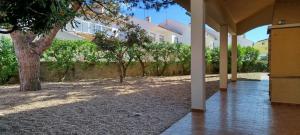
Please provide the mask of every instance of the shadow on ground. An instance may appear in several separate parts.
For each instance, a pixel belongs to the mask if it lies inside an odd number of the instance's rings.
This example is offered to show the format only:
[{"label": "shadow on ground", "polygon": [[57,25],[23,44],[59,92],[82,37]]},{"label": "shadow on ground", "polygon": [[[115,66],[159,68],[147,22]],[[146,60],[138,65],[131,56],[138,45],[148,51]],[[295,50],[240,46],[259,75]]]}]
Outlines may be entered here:
[{"label": "shadow on ground", "polygon": [[[91,80],[76,82],[50,83],[45,83],[42,85],[43,91],[19,92],[16,85],[0,87],[0,133],[7,134],[116,134],[120,135],[125,134],[159,134],[190,111],[191,101],[190,97],[191,93],[190,88],[190,76],[183,76],[179,77],[159,77],[137,78],[128,78],[124,84],[120,84],[116,79]],[[218,76],[216,76],[206,78],[206,95],[207,99],[217,92],[219,88]]]},{"label": "shadow on ground", "polygon": [[[43,91],[25,92],[19,92],[17,86],[10,86],[0,87],[0,132],[4,134],[159,134],[172,124],[190,111],[190,79],[187,77],[140,78],[141,79],[130,78],[123,84],[119,84],[116,80],[112,79],[77,82],[51,83],[46,83],[42,85]],[[214,87],[213,82],[209,82],[209,87]],[[210,97],[214,92],[208,92]]]}]

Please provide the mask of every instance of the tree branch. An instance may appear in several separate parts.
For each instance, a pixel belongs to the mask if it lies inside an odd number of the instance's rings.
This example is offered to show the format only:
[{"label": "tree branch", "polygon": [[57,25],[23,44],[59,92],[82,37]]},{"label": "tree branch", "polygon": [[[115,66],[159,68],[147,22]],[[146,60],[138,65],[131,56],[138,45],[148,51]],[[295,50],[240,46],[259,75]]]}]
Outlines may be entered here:
[{"label": "tree branch", "polygon": [[[39,54],[41,55],[43,52],[51,46],[52,42],[56,35],[59,31],[62,28],[59,26],[55,26],[47,35],[43,35],[43,37],[41,37],[36,43],[39,45],[37,46],[35,51]],[[74,3],[73,3],[71,8],[76,12],[79,10],[82,5],[82,3],[77,1]]]}]

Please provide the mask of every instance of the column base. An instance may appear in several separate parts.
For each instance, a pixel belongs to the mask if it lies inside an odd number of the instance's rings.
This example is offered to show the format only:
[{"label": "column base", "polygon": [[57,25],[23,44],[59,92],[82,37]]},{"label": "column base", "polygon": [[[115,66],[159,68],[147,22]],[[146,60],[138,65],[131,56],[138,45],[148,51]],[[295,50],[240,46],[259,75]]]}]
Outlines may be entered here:
[{"label": "column base", "polygon": [[237,80],[231,80],[231,82],[237,82]]},{"label": "column base", "polygon": [[202,113],[206,111],[202,109],[201,109],[191,109],[191,112],[198,113]]},{"label": "column base", "polygon": [[227,91],[227,88],[220,88],[221,91]]},{"label": "column base", "polygon": [[275,102],[271,102],[271,105],[277,105],[290,106],[295,106],[300,107],[300,104],[293,103],[289,103]]}]

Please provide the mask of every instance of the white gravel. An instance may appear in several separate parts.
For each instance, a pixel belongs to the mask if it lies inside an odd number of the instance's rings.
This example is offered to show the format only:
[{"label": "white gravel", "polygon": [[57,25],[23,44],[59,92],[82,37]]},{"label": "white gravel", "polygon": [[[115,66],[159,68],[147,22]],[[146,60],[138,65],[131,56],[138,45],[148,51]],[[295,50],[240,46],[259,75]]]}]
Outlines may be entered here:
[{"label": "white gravel", "polygon": [[43,83],[43,91],[29,92],[19,92],[17,86],[0,86],[0,134],[76,134],[93,135],[97,134],[120,135],[154,135],[160,133],[187,113],[190,109],[190,80],[187,75],[182,77],[143,78],[130,78],[122,85],[115,80],[111,79],[105,80],[97,80],[80,82],[60,83]]},{"label": "white gravel", "polygon": [[[83,135],[158,135],[190,111],[190,76],[176,76],[174,77],[159,77],[137,78],[127,78],[124,84],[120,84],[117,80],[113,79],[81,81],[77,82],[49,83],[42,83],[42,91],[20,92],[17,85],[0,86],[0,135],[8,135],[19,134],[26,135],[41,134],[66,135],[70,134]],[[218,75],[208,75],[206,78],[207,86],[207,99],[218,90]],[[249,78],[253,79],[260,78],[260,74],[255,73],[253,74],[240,74],[239,78]]]}]

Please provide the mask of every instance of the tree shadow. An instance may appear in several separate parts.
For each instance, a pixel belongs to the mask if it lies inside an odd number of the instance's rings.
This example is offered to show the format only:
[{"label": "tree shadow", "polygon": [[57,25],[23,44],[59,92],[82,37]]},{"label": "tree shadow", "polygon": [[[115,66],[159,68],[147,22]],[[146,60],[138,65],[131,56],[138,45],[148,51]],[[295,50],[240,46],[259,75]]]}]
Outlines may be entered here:
[{"label": "tree shadow", "polygon": [[[64,133],[77,134],[127,134],[135,133],[154,134],[163,131],[165,126],[172,123],[189,111],[190,104],[189,99],[190,91],[184,86],[188,85],[179,81],[168,84],[168,82],[154,84],[150,82],[144,82],[146,87],[138,85],[144,81],[134,82],[126,82],[133,85],[113,83],[113,88],[109,85],[104,85],[104,82],[99,81],[88,84],[44,84],[44,91],[28,92],[23,93],[15,91],[19,94],[19,101],[7,108],[1,108],[1,110],[8,110],[11,108],[31,104],[36,102],[41,104],[45,101],[60,100],[69,100],[75,95],[76,100],[72,103],[60,104],[53,106],[37,108],[38,109],[25,110],[15,113],[0,115],[0,132],[6,134],[60,134]],[[1,101],[6,100],[13,97],[1,97]],[[78,98],[83,98],[83,100],[78,100]],[[139,89],[134,92],[133,89]],[[45,98],[35,99],[39,97]]]},{"label": "tree shadow", "polygon": [[[43,83],[43,91],[24,92],[20,92],[14,88],[5,89],[0,86],[0,93],[3,93],[0,98],[2,108],[0,108],[0,132],[4,134],[159,134],[190,111],[191,101],[190,80],[186,78],[176,79],[171,78],[167,79],[161,78],[141,78],[143,79],[128,78],[124,84],[119,83],[113,79],[99,80],[76,82],[52,83]],[[208,82],[209,89],[216,85],[212,82]],[[213,94],[210,92],[207,98]]]}]

